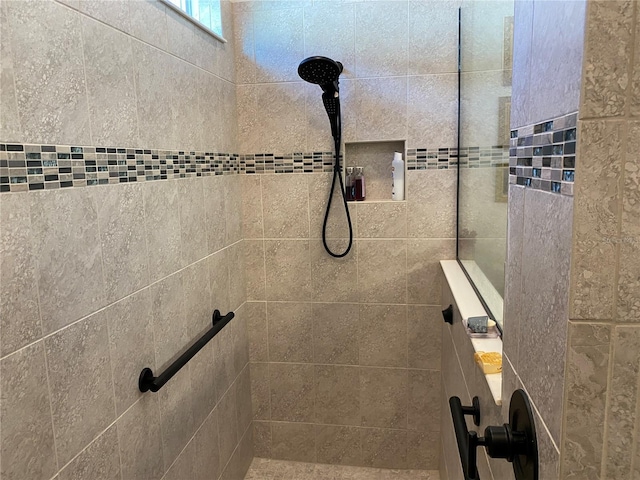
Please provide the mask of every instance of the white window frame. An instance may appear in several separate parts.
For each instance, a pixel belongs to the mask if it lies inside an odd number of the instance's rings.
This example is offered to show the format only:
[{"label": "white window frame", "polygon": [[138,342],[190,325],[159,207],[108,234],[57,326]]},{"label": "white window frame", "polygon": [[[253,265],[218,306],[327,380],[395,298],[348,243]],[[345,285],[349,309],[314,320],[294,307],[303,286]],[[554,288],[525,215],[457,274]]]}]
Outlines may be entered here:
[{"label": "white window frame", "polygon": [[[227,43],[227,40],[222,36],[222,32],[218,33],[214,31],[209,27],[202,23],[194,17],[178,6],[171,2],[171,0],[158,0],[162,3],[176,12],[199,28],[215,38],[219,41],[223,43]],[[181,3],[190,3],[192,0],[180,0]]]}]

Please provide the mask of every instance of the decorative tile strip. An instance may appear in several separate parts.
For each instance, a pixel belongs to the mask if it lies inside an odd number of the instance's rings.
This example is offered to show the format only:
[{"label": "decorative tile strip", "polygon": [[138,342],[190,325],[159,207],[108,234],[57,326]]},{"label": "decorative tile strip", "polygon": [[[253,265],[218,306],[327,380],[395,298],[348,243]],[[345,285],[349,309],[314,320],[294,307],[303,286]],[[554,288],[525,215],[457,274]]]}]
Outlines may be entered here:
[{"label": "decorative tile strip", "polygon": [[457,167],[458,165],[462,168],[487,168],[504,167],[508,166],[509,158],[509,153],[508,148],[500,146],[491,146],[487,147],[467,147],[461,148],[459,156],[457,148],[438,148],[428,149],[424,148],[408,149],[406,156],[408,170],[448,169]]},{"label": "decorative tile strip", "polygon": [[297,153],[282,155],[277,155],[269,153],[259,154],[248,154],[240,155],[240,172],[248,174],[279,173],[307,173],[332,172],[335,156],[333,152],[323,152],[301,153]]},{"label": "decorative tile strip", "polygon": [[572,113],[552,120],[511,131],[509,158],[509,183],[549,192],[572,196],[575,176],[577,128],[577,113]]}]

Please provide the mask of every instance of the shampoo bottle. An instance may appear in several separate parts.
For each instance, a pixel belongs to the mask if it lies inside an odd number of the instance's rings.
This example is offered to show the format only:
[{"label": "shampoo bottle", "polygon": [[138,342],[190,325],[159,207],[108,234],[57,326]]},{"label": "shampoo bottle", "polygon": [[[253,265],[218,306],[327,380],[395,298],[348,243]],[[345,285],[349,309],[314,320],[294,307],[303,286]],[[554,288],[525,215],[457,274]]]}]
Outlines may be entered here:
[{"label": "shampoo bottle", "polygon": [[353,167],[347,167],[346,170],[345,186],[346,200],[349,201],[354,201],[354,182]]},{"label": "shampoo bottle", "polygon": [[355,191],[355,200],[360,201],[364,201],[366,196],[365,187],[365,180],[363,172],[363,167],[356,167],[356,172],[354,181]]},{"label": "shampoo bottle", "polygon": [[404,200],[404,174],[405,176],[404,167],[404,163],[402,159],[402,154],[399,152],[395,152],[394,157],[392,163],[392,176],[393,180],[392,195],[392,200],[396,201],[400,201]]}]

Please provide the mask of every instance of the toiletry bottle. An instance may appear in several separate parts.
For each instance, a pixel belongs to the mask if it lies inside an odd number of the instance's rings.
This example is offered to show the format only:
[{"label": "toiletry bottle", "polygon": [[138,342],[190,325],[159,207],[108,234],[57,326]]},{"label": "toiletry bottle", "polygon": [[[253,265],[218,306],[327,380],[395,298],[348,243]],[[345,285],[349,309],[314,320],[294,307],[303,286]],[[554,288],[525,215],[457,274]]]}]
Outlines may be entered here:
[{"label": "toiletry bottle", "polygon": [[365,185],[365,178],[363,172],[363,167],[356,167],[356,171],[354,183],[355,187],[355,200],[360,201],[364,201],[366,196]]},{"label": "toiletry bottle", "polygon": [[354,182],[353,167],[347,167],[346,170],[345,186],[346,200],[349,201],[354,201]]},{"label": "toiletry bottle", "polygon": [[395,152],[394,157],[392,163],[392,175],[393,181],[392,196],[392,200],[396,201],[400,201],[404,200],[404,163],[402,159],[402,154],[399,152]]}]

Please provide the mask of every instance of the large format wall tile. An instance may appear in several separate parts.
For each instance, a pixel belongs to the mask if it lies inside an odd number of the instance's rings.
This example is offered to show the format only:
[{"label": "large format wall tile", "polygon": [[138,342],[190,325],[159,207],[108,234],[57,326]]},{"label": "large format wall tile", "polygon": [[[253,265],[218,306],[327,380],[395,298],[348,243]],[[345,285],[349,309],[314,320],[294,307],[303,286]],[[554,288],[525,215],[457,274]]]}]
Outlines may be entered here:
[{"label": "large format wall tile", "polygon": [[409,54],[408,75],[421,75],[437,73],[454,73],[457,69],[457,56],[458,40],[457,36],[458,24],[458,2],[449,0],[430,2],[411,0],[409,6],[408,56]]},{"label": "large format wall tile", "polygon": [[314,362],[321,364],[346,364],[355,365],[359,364],[359,307],[355,304],[345,304],[331,303],[325,304],[313,303],[313,342]]},{"label": "large format wall tile", "polygon": [[407,429],[407,415],[408,383],[407,370],[401,369],[362,367],[360,371],[360,392],[361,426]]},{"label": "large format wall tile", "polygon": [[[408,127],[407,138],[408,145],[423,145],[431,147],[451,147],[457,144],[457,124],[450,121],[457,113],[458,96],[457,89],[458,80],[456,74],[436,75],[413,76],[408,78],[408,89],[407,96],[408,100],[407,123]],[[425,121],[427,117],[429,121]]]},{"label": "large format wall tile", "polygon": [[33,249],[33,231],[30,218],[30,203],[26,193],[22,194],[4,195],[0,201],[0,250],[2,254],[0,260],[0,308],[2,312],[0,323],[2,334],[0,338],[0,355],[4,356],[40,338],[42,331],[38,301],[38,290],[36,281],[37,261]]},{"label": "large format wall tile", "polygon": [[356,427],[344,426],[322,425],[316,425],[315,430],[317,461],[321,463],[335,465],[361,465],[362,461],[361,438],[360,429]]},{"label": "large format wall tile", "polygon": [[455,239],[434,240],[430,239],[412,239],[408,239],[407,250],[407,289],[408,303],[417,304],[440,305],[440,299],[441,285],[444,279],[439,262],[443,260],[455,258]]},{"label": "large format wall tile", "polygon": [[[70,460],[115,419],[115,408],[109,349],[107,319],[105,312],[100,312],[59,332],[45,340],[47,363],[51,392],[51,406],[58,459],[62,465]],[[69,352],[74,352],[73,357],[69,358]]]},{"label": "large format wall tile", "polygon": [[266,300],[281,300],[304,301],[311,299],[309,244],[309,240],[267,240],[265,244],[266,284]]},{"label": "large format wall tile", "polygon": [[151,311],[153,320],[154,342],[156,364],[158,368],[165,368],[171,361],[189,342],[184,316],[183,287],[183,274],[180,272],[166,278],[150,287],[151,305]]},{"label": "large format wall tile", "polygon": [[133,36],[149,44],[164,50],[167,48],[167,28],[148,28],[149,25],[166,25],[166,7],[158,0],[145,0],[138,2],[130,2],[129,16],[130,26],[130,31]]},{"label": "large format wall tile", "polygon": [[225,186],[226,178],[218,176],[208,176],[203,179],[204,183],[204,194],[205,216],[208,244],[208,253],[213,253],[224,247],[226,243],[226,209]]},{"label": "large format wall tile", "polygon": [[72,480],[84,478],[89,478],[97,480],[118,480],[121,478],[119,450],[116,426],[112,426],[101,435],[85,450],[60,472],[59,476],[60,480]]},{"label": "large format wall tile", "polygon": [[396,430],[376,428],[369,428],[365,429],[361,429],[361,437],[363,460],[363,464],[370,467],[400,469],[407,468],[407,432],[403,430]]},{"label": "large format wall tile", "polygon": [[[358,245],[356,241],[352,242],[351,250],[345,257],[337,258],[330,256],[326,250],[322,241],[318,239],[311,239],[310,243],[311,255],[311,279],[312,297],[313,301],[330,302],[353,302],[358,300],[358,286],[357,282],[358,274],[357,257]],[[341,254],[345,251],[347,244],[347,239],[334,240],[326,240],[333,253]]]},{"label": "large format wall tile", "polygon": [[195,431],[193,412],[191,387],[189,371],[191,366],[187,366],[178,372],[158,393],[161,420],[162,444],[165,471],[172,464]]},{"label": "large format wall tile", "polygon": [[42,321],[44,333],[50,333],[96,310],[104,305],[104,292],[102,262],[102,255],[98,233],[98,222],[95,202],[91,192],[85,189],[70,189],[30,194],[31,210],[31,223],[34,229],[34,252],[38,252],[38,271],[37,280]]},{"label": "large format wall tile", "polygon": [[302,462],[315,462],[316,460],[314,433],[314,425],[302,423],[283,423],[272,423],[272,448],[272,458],[287,460],[292,460]]},{"label": "large format wall tile", "polygon": [[20,114],[23,138],[33,143],[90,145],[89,109],[87,103],[85,76],[83,61],[80,17],[78,13],[54,2],[7,2],[7,18],[10,26],[17,101]]},{"label": "large format wall tile", "polygon": [[1,388],[0,419],[2,423],[0,456],[2,478],[25,478],[41,480],[49,479],[57,471],[57,464],[51,413],[50,399],[47,384],[46,365],[44,349],[44,342],[38,342],[3,359],[0,363],[0,384]]},{"label": "large format wall tile", "polygon": [[360,396],[359,385],[360,379],[359,368],[350,366],[315,365],[315,421],[320,424],[355,425],[360,425]]},{"label": "large format wall tile", "polygon": [[305,364],[287,364],[271,363],[270,368],[271,418],[275,420],[299,422],[309,422],[313,420],[314,410],[314,366]]},{"label": "large format wall tile", "polygon": [[207,227],[203,220],[206,210],[204,200],[203,183],[201,178],[190,178],[188,179],[181,179],[178,183],[178,199],[181,231],[181,240],[183,260],[185,264],[190,264],[199,260],[206,256],[208,251],[207,238]]},{"label": "large format wall tile", "polygon": [[408,208],[408,231],[409,237],[435,238],[455,238],[455,207],[456,197],[455,193],[456,177],[455,170],[439,170],[435,171],[407,171],[406,181]]},{"label": "large format wall tile", "polygon": [[312,303],[292,303],[268,302],[267,307],[268,331],[268,341],[269,361],[274,362],[287,362],[310,363],[313,359],[312,324],[314,320],[312,316]]},{"label": "large format wall tile", "polygon": [[406,240],[358,240],[358,284],[359,298],[361,302],[380,303],[406,303],[406,253],[407,247]]},{"label": "large format wall tile", "polygon": [[407,367],[407,311],[405,305],[373,305],[361,304],[359,314],[359,365],[390,367]]},{"label": "large format wall tile", "polygon": [[[358,206],[357,211],[358,235],[361,238],[405,238],[407,235],[407,225],[406,202],[381,202],[379,203],[364,203]],[[388,177],[385,183],[389,184]]]},{"label": "large format wall tile", "polygon": [[10,38],[11,34],[6,12],[4,5],[0,10],[0,35],[2,35],[4,41],[0,43],[0,58],[2,58],[0,65],[0,81],[2,85],[2,89],[0,89],[0,104],[2,104],[2,109],[0,109],[0,137],[4,141],[13,142],[17,142],[21,141],[21,127],[16,95],[15,88],[15,76],[11,43]]},{"label": "large format wall tile", "polygon": [[407,81],[405,77],[393,77],[389,78],[380,78],[360,79],[356,80],[356,93],[355,104],[356,138],[358,142],[388,140],[395,140],[405,138],[407,133]]},{"label": "large format wall tile", "polygon": [[[261,177],[262,183],[262,202],[264,214],[264,238],[309,238],[308,190],[306,178],[296,175],[264,175]],[[254,195],[259,193],[255,191]]]},{"label": "large format wall tile", "polygon": [[514,2],[514,22],[512,91],[510,119],[510,128],[515,129],[529,125],[538,120],[531,120],[530,111],[533,105],[530,101],[529,90],[531,79],[531,57],[534,8],[534,0]]},{"label": "large format wall tile", "polygon": [[440,370],[441,360],[441,328],[442,320],[441,307],[419,306],[408,305],[407,309],[408,335],[408,368],[433,369]]}]

